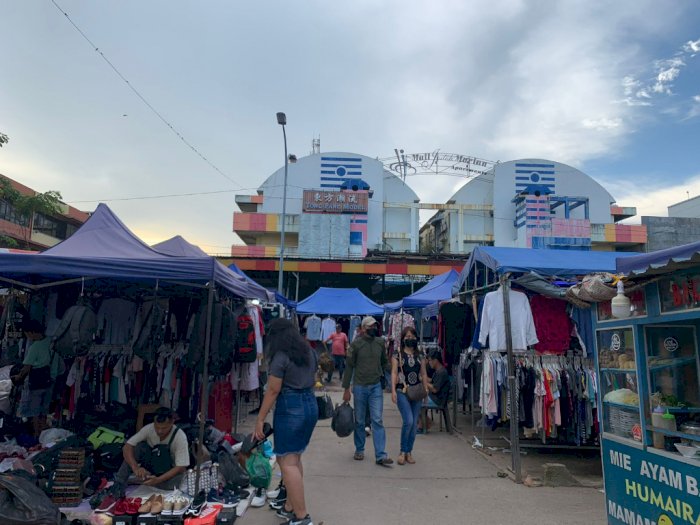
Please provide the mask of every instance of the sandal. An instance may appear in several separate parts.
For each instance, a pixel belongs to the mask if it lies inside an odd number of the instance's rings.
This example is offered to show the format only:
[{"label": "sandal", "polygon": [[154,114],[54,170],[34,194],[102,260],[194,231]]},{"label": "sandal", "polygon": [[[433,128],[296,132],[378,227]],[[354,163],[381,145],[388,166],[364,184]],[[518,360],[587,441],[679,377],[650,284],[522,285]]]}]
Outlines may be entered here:
[{"label": "sandal", "polygon": [[358,460],[359,461],[364,460],[364,453],[360,452],[356,452],[353,457],[354,460]]}]

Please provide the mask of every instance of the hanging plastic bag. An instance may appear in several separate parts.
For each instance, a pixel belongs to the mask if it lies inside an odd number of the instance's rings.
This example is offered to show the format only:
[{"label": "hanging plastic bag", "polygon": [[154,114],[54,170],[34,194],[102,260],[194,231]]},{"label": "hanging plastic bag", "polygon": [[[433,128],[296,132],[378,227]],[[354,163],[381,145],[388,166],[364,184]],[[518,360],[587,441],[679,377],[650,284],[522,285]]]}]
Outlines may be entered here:
[{"label": "hanging plastic bag", "polygon": [[250,484],[254,487],[267,489],[271,481],[272,475],[272,469],[269,460],[265,458],[261,452],[256,451],[247,460],[246,465],[250,479]]},{"label": "hanging plastic bag", "polygon": [[350,435],[354,432],[355,421],[354,420],[354,410],[346,401],[341,404],[336,406],[333,415],[331,423],[331,427],[341,439]]}]

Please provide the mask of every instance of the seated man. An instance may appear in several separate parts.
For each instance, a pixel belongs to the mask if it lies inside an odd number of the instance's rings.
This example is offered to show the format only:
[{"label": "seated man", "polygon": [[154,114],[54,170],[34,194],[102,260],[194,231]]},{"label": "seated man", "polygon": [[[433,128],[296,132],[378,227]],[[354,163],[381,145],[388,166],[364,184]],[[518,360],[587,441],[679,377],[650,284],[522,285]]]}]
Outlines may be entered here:
[{"label": "seated man", "polygon": [[442,357],[439,350],[435,350],[428,356],[428,364],[434,370],[429,387],[429,395],[426,401],[427,408],[442,408],[446,406],[449,397],[450,385],[449,375],[442,362]]},{"label": "seated man", "polygon": [[[428,365],[433,371],[430,384],[428,385],[429,393],[428,397],[423,401],[423,406],[428,409],[440,409],[445,407],[448,401],[450,390],[450,381],[448,373],[442,362],[442,357],[439,350],[433,350],[428,357]],[[424,433],[422,417],[418,425],[418,433]],[[428,430],[431,426],[430,419],[428,422]]]},{"label": "seated man", "polygon": [[127,441],[123,448],[124,461],[115,477],[115,482],[126,486],[129,476],[133,473],[140,482],[146,485],[161,489],[168,490],[179,487],[182,477],[189,465],[190,459],[187,437],[182,430],[174,426],[173,413],[169,408],[159,407],[155,413],[154,422],[145,426]]}]

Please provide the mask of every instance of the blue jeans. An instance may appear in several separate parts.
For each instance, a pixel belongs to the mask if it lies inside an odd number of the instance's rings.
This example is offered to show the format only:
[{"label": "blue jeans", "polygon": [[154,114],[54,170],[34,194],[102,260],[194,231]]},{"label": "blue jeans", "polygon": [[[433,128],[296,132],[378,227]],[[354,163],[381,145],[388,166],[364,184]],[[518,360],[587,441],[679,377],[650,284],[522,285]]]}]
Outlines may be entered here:
[{"label": "blue jeans", "polygon": [[[346,357],[338,355],[333,355],[334,367],[338,372],[340,381],[342,381],[343,373],[344,373]],[[326,378],[329,383],[332,378],[333,372],[331,371]]]},{"label": "blue jeans", "polygon": [[407,395],[400,391],[397,394],[397,405],[403,421],[401,433],[401,453],[411,453],[413,449],[414,443],[416,438],[417,426],[419,419],[422,401],[412,401],[408,399]]},{"label": "blue jeans", "polygon": [[380,383],[372,385],[353,385],[355,420],[354,440],[356,452],[364,453],[366,437],[365,430],[365,419],[367,410],[369,410],[371,423],[373,443],[375,451],[375,459],[378,460],[388,457],[385,451],[386,435],[382,420],[383,404],[383,394]]}]

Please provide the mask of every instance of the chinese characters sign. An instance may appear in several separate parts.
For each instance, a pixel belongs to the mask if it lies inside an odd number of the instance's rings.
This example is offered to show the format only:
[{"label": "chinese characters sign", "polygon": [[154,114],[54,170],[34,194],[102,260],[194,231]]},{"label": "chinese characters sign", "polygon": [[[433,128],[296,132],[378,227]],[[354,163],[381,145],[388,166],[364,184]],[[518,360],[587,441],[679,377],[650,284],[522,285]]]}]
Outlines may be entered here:
[{"label": "chinese characters sign", "polygon": [[308,212],[331,213],[346,213],[351,214],[368,212],[368,193],[365,191],[328,191],[304,190],[303,195],[303,211]]}]

